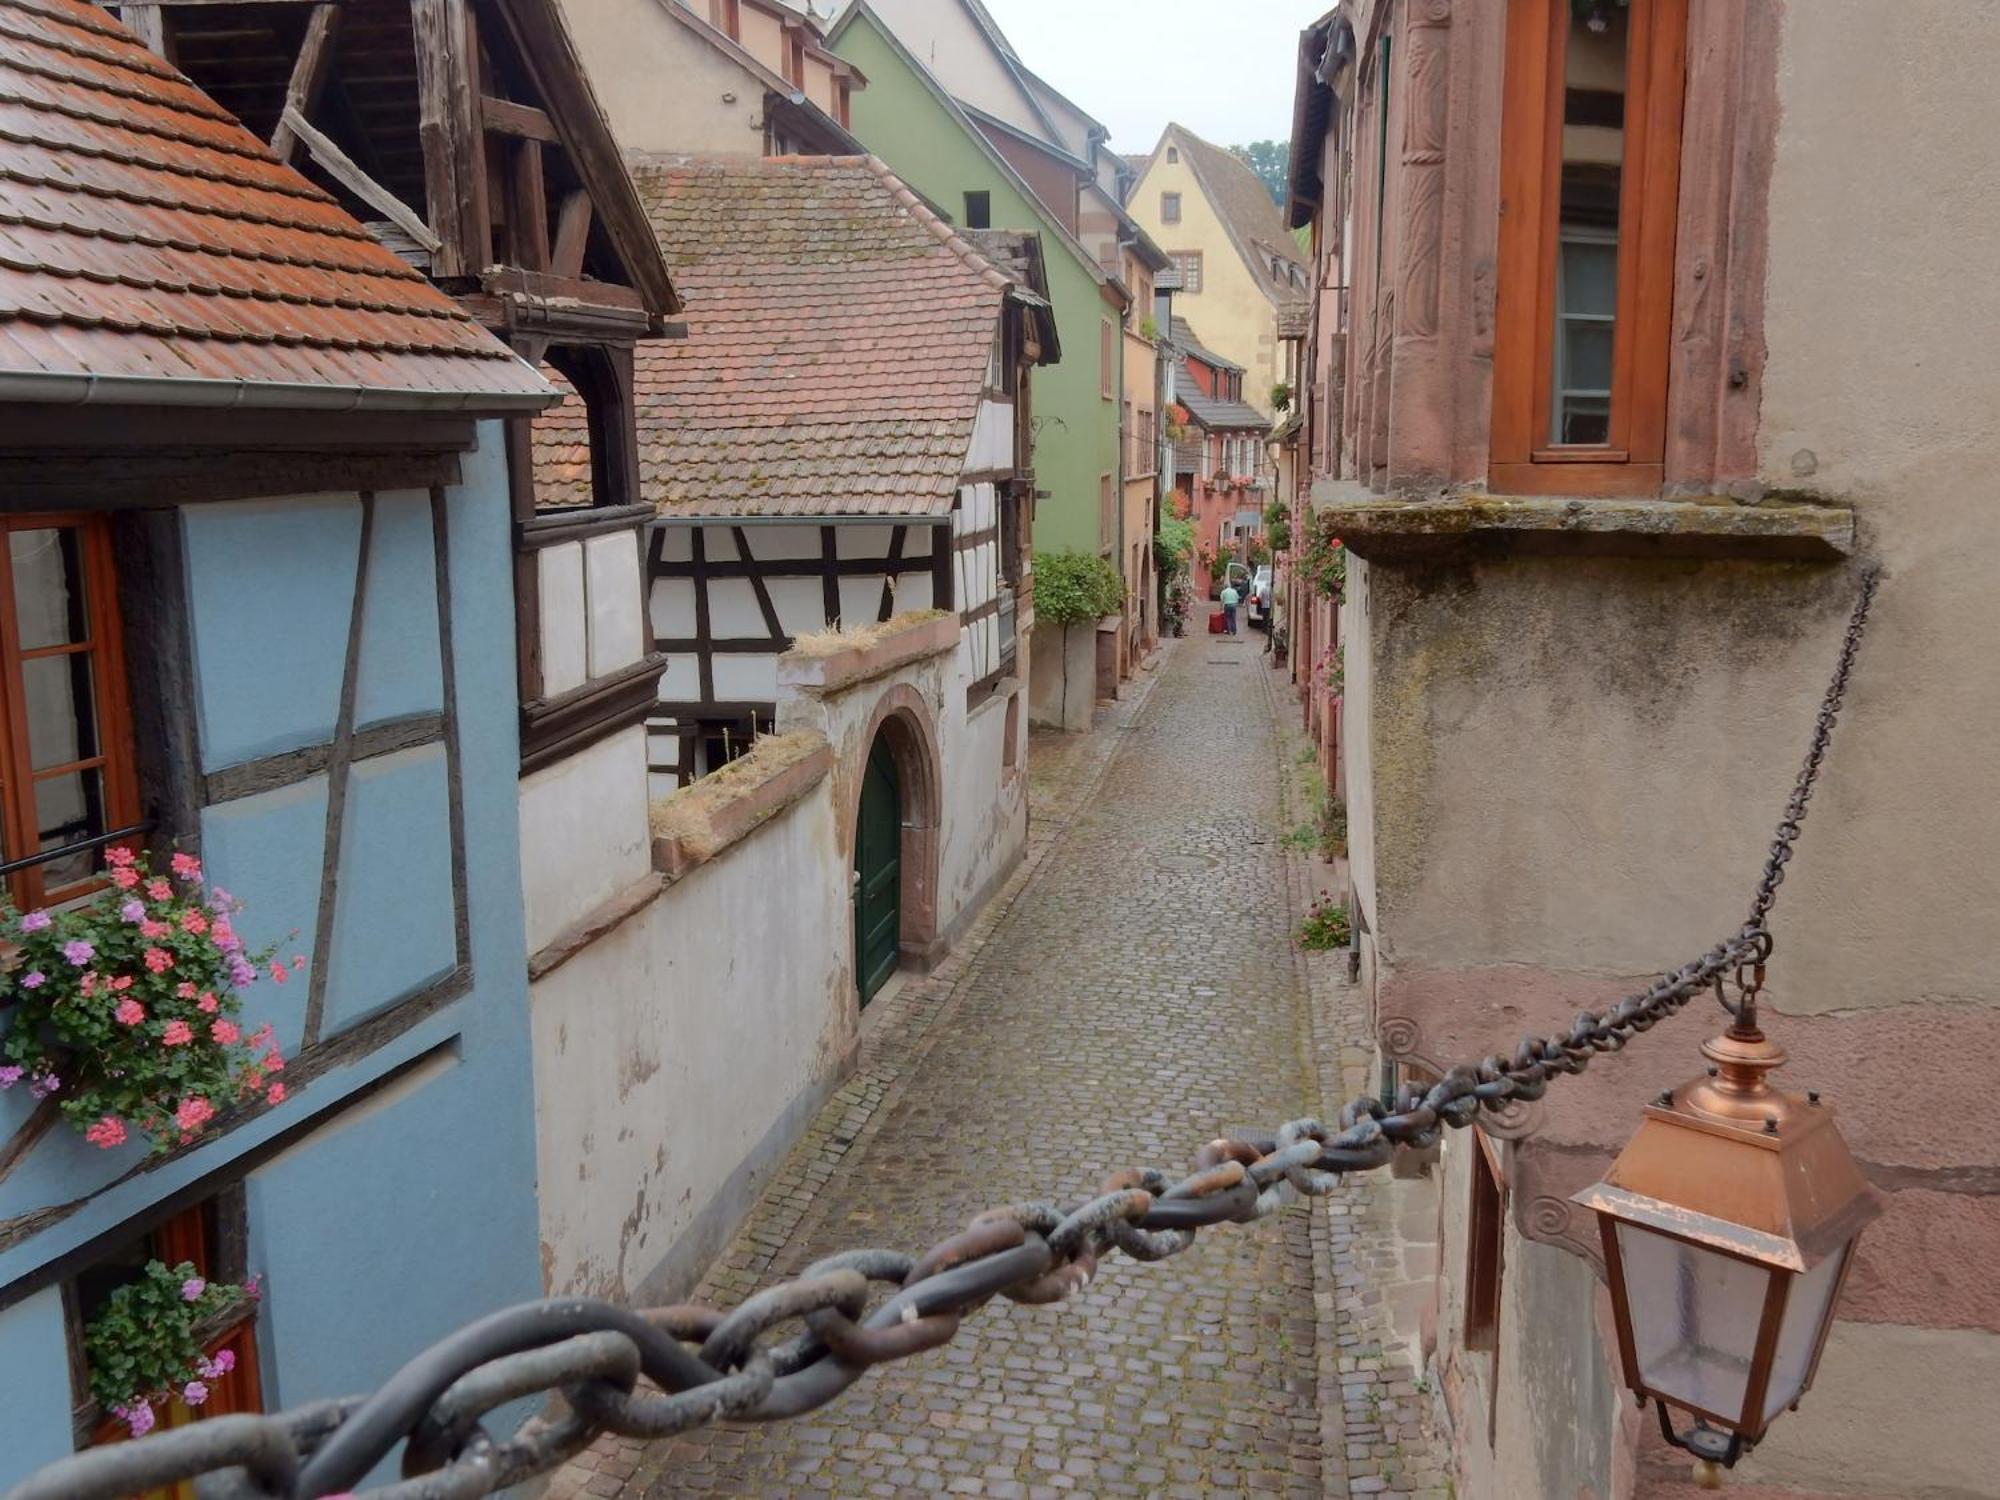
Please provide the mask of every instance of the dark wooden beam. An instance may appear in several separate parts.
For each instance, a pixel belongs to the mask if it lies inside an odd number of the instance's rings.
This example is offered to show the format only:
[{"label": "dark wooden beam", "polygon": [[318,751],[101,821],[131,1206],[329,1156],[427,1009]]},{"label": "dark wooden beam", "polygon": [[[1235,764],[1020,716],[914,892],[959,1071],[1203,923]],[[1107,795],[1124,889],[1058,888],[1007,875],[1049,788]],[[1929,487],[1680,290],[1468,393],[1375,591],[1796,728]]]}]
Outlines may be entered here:
[{"label": "dark wooden beam", "polygon": [[565,197],[559,211],[550,268],[552,274],[566,279],[581,276],[593,214],[591,200],[585,191],[576,188]]},{"label": "dark wooden beam", "polygon": [[561,144],[553,122],[543,110],[484,94],[481,98],[481,112],[483,127],[488,132],[554,145]]},{"label": "dark wooden beam", "polygon": [[515,262],[528,271],[546,272],[550,262],[549,221],[544,181],[542,144],[532,138],[515,142],[511,226],[513,233]]},{"label": "dark wooden beam", "polygon": [[288,83],[284,110],[271,138],[271,148],[281,161],[291,162],[298,138],[284,114],[309,119],[317,106],[333,60],[340,19],[340,7],[331,3],[318,3],[308,19],[305,34]]},{"label": "dark wooden beam", "polygon": [[296,109],[287,105],[281,117],[280,128],[287,130],[307,151],[318,165],[343,186],[377,210],[432,254],[436,263],[442,262],[444,240],[411,208],[367,174]]},{"label": "dark wooden beam", "polygon": [[466,49],[473,32],[466,0],[409,0],[417,75],[419,126],[430,220],[442,245],[434,253],[434,272],[443,277],[475,275],[490,261],[490,228],[484,217],[484,146],[474,128],[479,97],[473,86]]}]

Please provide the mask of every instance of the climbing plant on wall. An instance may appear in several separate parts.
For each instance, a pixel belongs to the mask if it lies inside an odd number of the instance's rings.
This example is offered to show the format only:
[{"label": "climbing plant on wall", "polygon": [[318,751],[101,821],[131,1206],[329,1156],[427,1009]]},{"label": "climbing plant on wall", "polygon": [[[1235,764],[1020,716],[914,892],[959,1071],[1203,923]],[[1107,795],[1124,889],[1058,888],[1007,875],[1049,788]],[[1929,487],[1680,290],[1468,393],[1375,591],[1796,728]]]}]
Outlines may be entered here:
[{"label": "climbing plant on wall", "polygon": [[1296,563],[1301,575],[1315,592],[1338,603],[1344,597],[1347,555],[1330,516],[1318,516],[1303,528],[1305,535]]},{"label": "climbing plant on wall", "polygon": [[1102,556],[1066,550],[1052,553],[1036,552],[1034,562],[1034,605],[1037,618],[1063,627],[1117,613],[1125,602],[1125,585],[1114,566]]}]

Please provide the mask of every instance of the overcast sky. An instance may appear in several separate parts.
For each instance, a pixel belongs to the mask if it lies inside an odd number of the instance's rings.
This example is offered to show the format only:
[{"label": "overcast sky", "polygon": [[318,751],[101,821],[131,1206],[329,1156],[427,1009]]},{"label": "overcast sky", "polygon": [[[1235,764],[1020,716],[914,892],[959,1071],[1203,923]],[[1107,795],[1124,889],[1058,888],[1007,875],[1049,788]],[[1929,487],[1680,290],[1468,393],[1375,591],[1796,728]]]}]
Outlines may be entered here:
[{"label": "overcast sky", "polygon": [[984,0],[1025,64],[1111,130],[1113,148],[1127,154],[1150,151],[1170,118],[1220,146],[1289,137],[1296,48],[1299,31],[1331,7],[1331,0]]}]

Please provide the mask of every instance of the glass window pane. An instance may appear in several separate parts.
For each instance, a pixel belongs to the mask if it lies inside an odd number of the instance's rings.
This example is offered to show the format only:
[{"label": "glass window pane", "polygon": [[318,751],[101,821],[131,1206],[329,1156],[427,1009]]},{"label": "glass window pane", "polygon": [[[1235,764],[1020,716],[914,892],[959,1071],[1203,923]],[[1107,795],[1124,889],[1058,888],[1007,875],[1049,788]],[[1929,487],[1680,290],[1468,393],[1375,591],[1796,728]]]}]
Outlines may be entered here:
[{"label": "glass window pane", "polygon": [[[1557,285],[1550,440],[1559,445],[1602,445],[1609,440],[1610,353],[1614,337],[1629,17],[1624,7],[1608,3],[1599,7],[1571,7],[1565,46]],[[1572,336],[1581,319],[1595,330],[1582,345]],[[1590,399],[1578,404],[1565,393],[1590,392]],[[1579,355],[1592,361],[1587,371],[1573,364]]]},{"label": "glass window pane", "polygon": [[88,626],[79,533],[73,527],[10,531],[9,538],[21,648],[26,650],[87,640]]},{"label": "glass window pane", "polygon": [[1794,1281],[1789,1290],[1767,1390],[1764,1417],[1767,1421],[1799,1397],[1804,1385],[1818,1339],[1819,1328],[1827,1313],[1848,1248],[1843,1247]]},{"label": "glass window pane", "polygon": [[1656,1393],[1693,1408],[1732,1418],[1742,1413],[1770,1270],[1655,1233],[1619,1224],[1618,1237],[1641,1381]]},{"label": "glass window pane", "polygon": [[92,655],[88,651],[26,660],[21,665],[32,768],[43,769],[98,755],[99,739],[92,685]]},{"label": "glass window pane", "polygon": [[[94,769],[63,774],[35,782],[35,796],[38,836],[37,849],[44,851],[110,831],[105,818],[102,771]],[[93,848],[66,855],[41,866],[45,889],[52,892],[90,877],[101,867],[101,851]]]}]

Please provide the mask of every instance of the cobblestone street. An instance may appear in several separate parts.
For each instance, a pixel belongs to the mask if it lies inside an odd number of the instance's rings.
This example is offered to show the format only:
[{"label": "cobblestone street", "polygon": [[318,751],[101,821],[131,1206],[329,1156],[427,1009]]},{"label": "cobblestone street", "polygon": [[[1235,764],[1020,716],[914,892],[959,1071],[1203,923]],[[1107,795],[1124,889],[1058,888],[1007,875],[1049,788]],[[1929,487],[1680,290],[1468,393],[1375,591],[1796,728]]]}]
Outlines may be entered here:
[{"label": "cobblestone street", "polygon": [[[860,1069],[819,1116],[698,1296],[723,1305],[832,1251],[871,1244],[916,1249],[957,1230],[978,1210],[1022,1199],[1084,1197],[1110,1168],[1183,1164],[1211,1136],[1321,1110],[1320,1086],[1338,1082],[1338,1038],[1324,1024],[1316,1052],[1306,970],[1289,943],[1301,890],[1283,845],[1285,764],[1260,638],[1180,641],[1090,735],[1035,741],[1035,827],[1028,863],[940,972],[906,983],[868,1010]],[[1262,1226],[1207,1231],[1188,1253],[1155,1266],[1109,1257],[1092,1287],[1058,1308],[991,1303],[942,1351],[876,1370],[823,1412],[761,1429],[712,1429],[648,1448],[609,1438],[560,1477],[553,1493],[621,1500],[686,1495],[1348,1495],[1410,1492],[1375,1466],[1342,1423],[1343,1386],[1353,1402],[1347,1421],[1383,1423],[1380,1364],[1353,1336],[1335,1337],[1338,1226],[1358,1209],[1337,1197],[1331,1213],[1295,1209]]]}]

